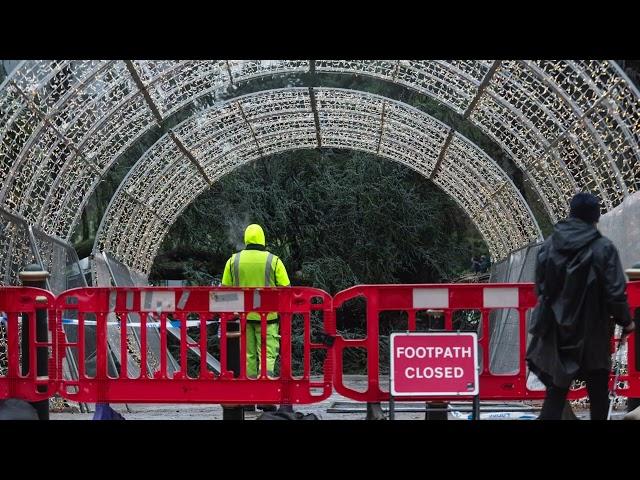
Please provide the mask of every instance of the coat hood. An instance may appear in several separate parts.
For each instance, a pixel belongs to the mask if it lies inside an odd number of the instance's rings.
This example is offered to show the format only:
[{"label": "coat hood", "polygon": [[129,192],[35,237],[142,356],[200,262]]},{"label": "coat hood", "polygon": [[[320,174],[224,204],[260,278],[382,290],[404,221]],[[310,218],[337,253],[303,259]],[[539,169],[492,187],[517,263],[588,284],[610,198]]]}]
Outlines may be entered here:
[{"label": "coat hood", "polygon": [[558,222],[554,228],[552,242],[555,249],[562,252],[573,251],[579,250],[592,241],[601,236],[595,225],[573,217],[568,218],[568,219]]},{"label": "coat hood", "polygon": [[256,244],[264,246],[266,245],[264,232],[261,226],[257,224],[251,224],[246,228],[244,236],[244,243],[247,245],[252,244]]}]

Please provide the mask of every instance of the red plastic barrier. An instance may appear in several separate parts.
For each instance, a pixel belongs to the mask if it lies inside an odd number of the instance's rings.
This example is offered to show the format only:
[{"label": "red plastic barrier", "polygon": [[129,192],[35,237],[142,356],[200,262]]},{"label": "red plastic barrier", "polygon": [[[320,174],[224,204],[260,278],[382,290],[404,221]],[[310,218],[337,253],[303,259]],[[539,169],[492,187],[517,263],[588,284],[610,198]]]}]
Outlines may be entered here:
[{"label": "red plastic barrier", "polygon": [[[366,337],[361,339],[348,339],[338,336],[334,347],[335,365],[334,387],[338,393],[358,401],[377,402],[389,399],[388,385],[383,389],[380,384],[380,356],[379,345],[380,313],[391,311],[401,311],[407,314],[407,331],[417,331],[417,311],[428,317],[443,316],[441,330],[454,330],[454,320],[460,321],[460,311],[464,317],[471,310],[478,311],[481,325],[477,331],[482,367],[480,375],[480,397],[484,399],[517,400],[544,398],[544,387],[534,390],[528,388],[525,358],[527,339],[527,319],[537,300],[532,283],[490,284],[476,284],[398,285],[373,285],[357,286],[338,293],[333,297],[335,313],[347,301],[360,297],[366,299]],[[504,373],[491,371],[490,359],[495,350],[490,341],[490,321],[495,322],[501,314],[494,312],[510,308],[517,313],[518,331],[518,351],[516,371]],[[367,354],[367,388],[362,392],[346,386],[343,368],[343,353],[350,348],[364,348]],[[618,395],[640,397],[640,376],[634,362],[630,362],[629,373],[619,376]],[[629,283],[629,295],[632,312],[640,306],[640,282]],[[583,386],[570,391],[569,398],[580,398],[587,395]],[[402,397],[406,400],[453,399],[455,397]],[[635,337],[629,339],[629,359],[635,358]]]},{"label": "red plastic barrier", "polygon": [[625,383],[629,390],[627,391],[619,391],[619,394],[635,398],[640,398],[640,350],[637,345],[640,345],[640,281],[632,281],[627,284],[627,292],[631,313],[636,325],[635,332],[628,337],[628,345],[627,360],[628,368],[627,375],[620,375],[620,381]]},{"label": "red plastic barrier", "polygon": [[[45,400],[54,395],[58,387],[56,366],[55,323],[55,297],[48,291],[30,287],[1,287],[0,292],[0,311],[6,319],[1,328],[0,357],[0,398],[19,398],[29,401]],[[36,334],[36,311],[44,311],[47,316],[47,340],[37,341]],[[39,349],[47,349],[47,359],[48,375],[37,376],[37,354]],[[22,367],[23,355],[28,347],[28,371],[23,371]],[[25,325],[28,325],[28,335],[23,339]]]},{"label": "red plastic barrier", "polygon": [[[0,341],[0,398],[16,397],[32,401],[42,400],[57,394],[81,402],[215,403],[232,404],[274,403],[304,404],[322,401],[330,395],[334,386],[337,392],[353,400],[377,402],[389,399],[388,391],[380,386],[380,313],[391,311],[406,311],[408,331],[425,330],[418,327],[420,312],[441,316],[443,330],[450,330],[459,325],[460,313],[477,310],[481,326],[478,332],[482,361],[480,396],[485,399],[516,400],[543,398],[545,389],[533,390],[527,387],[527,373],[524,358],[527,340],[526,319],[536,301],[532,284],[440,284],[436,285],[379,285],[357,286],[339,293],[332,299],[325,291],[303,287],[279,288],[156,288],[152,287],[88,288],[69,290],[56,298],[48,291],[27,287],[0,287],[0,311],[7,314],[5,347]],[[232,326],[240,324],[241,339],[246,337],[247,314],[250,310],[261,314],[262,333],[261,376],[257,379],[246,378],[246,361],[240,361],[240,371],[234,374],[227,362]],[[488,333],[499,309],[512,309],[516,312],[518,350],[516,371],[501,373],[490,370],[492,347]],[[336,335],[335,314],[344,303],[359,297],[366,299],[366,338],[353,340]],[[628,370],[619,375],[618,395],[640,398],[640,352],[637,347],[640,331],[628,338]],[[265,329],[267,312],[280,312],[280,376],[271,379],[266,374]],[[355,347],[367,350],[367,386],[365,391],[357,391],[344,384],[343,352]],[[23,376],[20,362],[20,325],[29,321],[30,369]],[[219,326],[220,339],[217,345],[221,374],[215,373],[208,368],[206,355],[216,343],[208,327],[213,323]],[[632,314],[640,325],[640,282],[630,282],[627,289]],[[80,379],[63,378],[62,363],[69,350],[74,348]],[[46,341],[36,341],[36,311],[46,311],[49,337]],[[48,376],[38,377],[35,367],[38,348],[48,348]],[[312,375],[311,361],[314,352],[324,352],[322,370]],[[171,343],[179,359],[177,371],[171,372],[166,352]],[[190,350],[200,353],[196,372],[186,372]],[[155,355],[153,349],[151,328],[158,328],[159,340]],[[583,387],[570,392],[571,399],[587,395]],[[303,338],[300,351],[292,349],[292,338]],[[242,340],[238,358],[246,358],[246,344]],[[178,332],[179,340],[167,334],[173,327]],[[301,367],[300,375],[294,374],[294,361]],[[187,324],[195,324],[196,332],[182,327]],[[77,325],[73,336],[73,328],[62,329],[67,324]],[[113,352],[114,339],[119,341],[119,347]],[[190,338],[200,333],[198,342]],[[429,400],[415,397],[406,400]]]},{"label": "red plastic barrier", "polygon": [[[57,299],[60,364],[68,347],[77,349],[79,380],[63,379],[60,385],[64,397],[82,402],[218,403],[227,404],[284,403],[313,403],[327,398],[332,392],[332,356],[329,350],[326,354],[321,378],[312,378],[311,365],[312,352],[330,349],[325,343],[314,343],[311,333],[325,333],[332,337],[335,331],[331,297],[321,290],[302,287],[274,288],[224,288],[194,287],[188,288],[120,287],[116,288],[81,288],[64,292]],[[262,337],[261,373],[258,379],[246,378],[246,361],[240,361],[240,372],[236,379],[226,362],[232,322],[239,317],[242,339],[246,338],[247,312],[257,312],[261,315]],[[268,378],[266,370],[265,329],[268,312],[278,312],[280,316],[280,374],[275,378]],[[218,346],[221,374],[215,374],[206,364],[207,343],[215,344],[216,335],[208,332],[207,324],[218,321],[220,337]],[[165,354],[153,359],[151,327],[160,329],[159,351],[164,353],[173,340],[174,350],[179,358],[179,369],[171,374]],[[107,338],[114,338],[120,338],[119,352],[114,352],[118,371],[109,376]],[[291,352],[292,326],[301,321],[301,330],[295,333],[303,337],[303,352]],[[77,341],[68,341],[60,327],[70,319],[77,324]],[[200,352],[196,373],[186,371],[189,349]],[[95,329],[95,365],[85,342],[90,335],[89,328]],[[130,353],[134,331],[139,338],[140,346],[139,352]],[[292,368],[294,358],[302,362],[302,372],[295,376]],[[245,359],[247,346],[243,340],[240,344],[240,358]],[[178,328],[179,340],[168,334],[168,328]],[[196,323],[187,332],[183,322]],[[200,335],[199,341],[188,340],[195,335]],[[312,329],[312,317],[323,316],[315,321]]]}]

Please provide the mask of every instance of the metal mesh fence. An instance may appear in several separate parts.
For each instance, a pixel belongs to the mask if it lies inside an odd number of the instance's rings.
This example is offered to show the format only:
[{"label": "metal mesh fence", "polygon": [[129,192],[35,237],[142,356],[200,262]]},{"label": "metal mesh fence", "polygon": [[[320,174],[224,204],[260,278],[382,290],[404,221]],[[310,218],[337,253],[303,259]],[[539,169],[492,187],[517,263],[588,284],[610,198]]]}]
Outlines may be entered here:
[{"label": "metal mesh fence", "polygon": [[50,290],[56,295],[68,289],[88,286],[79,263],[79,259],[74,248],[66,244],[47,235],[36,227],[32,227],[33,236],[41,264],[50,273],[49,282]]},{"label": "metal mesh fence", "polygon": [[490,278],[490,282],[494,283],[503,282],[507,278],[509,267],[508,258],[492,265],[491,270]]},{"label": "metal mesh fence", "polygon": [[[492,373],[503,374],[509,374],[519,371],[520,367],[518,358],[520,346],[519,329],[519,316],[516,309],[504,309],[502,310],[493,310],[489,315],[490,349],[491,353],[489,364]],[[527,246],[510,254],[508,258],[494,265],[491,274],[491,282],[498,283],[530,282],[534,280],[535,264],[537,253],[542,243]]]},{"label": "metal mesh fence", "polygon": [[[124,286],[137,286],[141,278],[138,274],[135,281],[128,267],[114,258],[109,253],[103,252],[102,255],[105,263],[111,275],[114,284],[119,287]],[[148,371],[153,373],[158,370],[160,365],[161,347],[160,333],[157,328],[147,327],[147,349]],[[128,357],[130,366],[132,362],[132,357],[140,359],[140,349],[139,332],[134,327],[129,330],[128,345],[130,354]],[[120,352],[120,332],[118,328],[109,326],[108,329],[108,335],[112,344],[112,348],[116,346],[119,347],[113,352]],[[171,376],[180,367],[168,350],[166,353],[167,357],[168,372]],[[140,316],[136,313],[128,314],[128,322],[140,323]],[[136,376],[139,375],[139,359],[137,364],[133,366],[132,375]],[[179,329],[169,328],[170,333],[179,338]],[[119,359],[119,353],[115,354]]]},{"label": "metal mesh fence", "polygon": [[[0,257],[4,262],[4,275],[0,280],[0,285],[20,285],[18,273],[29,264],[37,263],[41,265],[43,269],[49,272],[50,276],[47,280],[47,289],[56,294],[72,288],[86,286],[86,281],[79,264],[77,254],[72,246],[62,241],[49,236],[35,227],[30,227],[25,220],[0,209]],[[68,378],[78,379],[77,362],[77,351],[69,350],[63,362],[63,373]],[[64,325],[65,333],[70,341],[76,341],[77,332],[75,327],[71,325]],[[0,352],[6,352],[6,328],[1,328],[0,333]],[[95,347],[95,338],[89,334],[86,338],[88,348]],[[0,354],[0,371],[6,368],[6,359]],[[85,405],[80,405],[81,410],[85,409]],[[57,403],[53,398],[51,403]]]},{"label": "metal mesh fence", "polygon": [[29,227],[26,221],[5,211],[0,208],[0,260],[3,264],[3,274],[0,278],[0,285],[19,285],[18,273],[25,266],[36,262],[37,258],[34,252],[29,233]]},{"label": "metal mesh fence", "polygon": [[528,251],[521,272],[519,282],[535,282],[535,271],[536,261],[538,253],[542,247],[542,243],[541,243],[528,247]]},{"label": "metal mesh fence", "polygon": [[133,285],[138,286],[145,286],[149,284],[148,280],[148,276],[142,273],[131,270],[130,273],[133,284]]},{"label": "metal mesh fence", "polygon": [[104,257],[100,252],[96,254],[92,254],[91,259],[92,281],[94,286],[109,287],[114,285],[112,279],[107,263]]},{"label": "metal mesh fence", "polygon": [[128,267],[122,263],[118,261],[112,256],[106,252],[103,254],[108,267],[112,275],[114,283],[118,286],[135,286],[130,272]]}]

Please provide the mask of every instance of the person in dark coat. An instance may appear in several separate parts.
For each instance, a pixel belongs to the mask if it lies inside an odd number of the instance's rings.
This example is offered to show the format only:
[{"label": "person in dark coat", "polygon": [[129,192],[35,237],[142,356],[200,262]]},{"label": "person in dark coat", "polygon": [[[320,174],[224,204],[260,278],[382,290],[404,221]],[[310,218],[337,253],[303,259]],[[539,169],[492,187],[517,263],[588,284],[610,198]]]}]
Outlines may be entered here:
[{"label": "person in dark coat", "polygon": [[471,261],[471,269],[473,273],[479,273],[480,271],[480,262],[477,256],[473,255]]},{"label": "person in dark coat", "polygon": [[482,255],[480,259],[480,272],[483,273],[487,273],[489,269],[491,264],[489,259],[486,255]]},{"label": "person in dark coat", "polygon": [[537,255],[536,270],[536,291],[538,299],[529,331],[533,335],[525,356],[530,369],[546,386],[546,396],[539,419],[560,419],[571,382],[575,379],[585,380],[590,400],[591,419],[607,419],[609,405],[608,383],[611,366],[611,340],[614,330],[614,322],[623,327],[623,335],[629,334],[636,327],[631,319],[625,291],[626,280],[617,250],[611,241],[600,233],[595,226],[600,217],[600,207],[598,198],[588,193],[578,193],[571,200],[569,217],[555,225],[553,233],[545,242]]}]

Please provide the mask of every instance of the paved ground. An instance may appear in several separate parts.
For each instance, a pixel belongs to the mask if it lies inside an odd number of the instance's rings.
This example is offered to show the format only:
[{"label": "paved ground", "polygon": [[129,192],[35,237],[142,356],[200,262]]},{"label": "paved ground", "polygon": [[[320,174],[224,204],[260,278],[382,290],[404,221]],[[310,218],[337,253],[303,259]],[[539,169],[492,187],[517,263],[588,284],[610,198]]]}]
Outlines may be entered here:
[{"label": "paved ground", "polygon": [[[122,404],[115,404],[111,406],[128,420],[222,420],[222,406],[214,404],[129,404],[128,407]],[[364,420],[366,415],[365,404],[354,402],[334,392],[327,400],[316,404],[299,406],[294,408],[305,413],[313,412],[325,420]],[[526,415],[530,417],[537,416],[541,402],[506,402],[501,412],[495,412],[484,411],[481,418],[499,420],[514,420],[513,416],[517,414]],[[52,420],[91,420],[94,413],[73,413],[69,412],[57,413],[52,412],[50,416]],[[400,420],[423,420],[425,416],[424,411],[415,411],[407,412],[397,411],[395,419]],[[360,411],[348,413],[338,413],[330,411],[335,402],[348,402],[352,408]],[[350,376],[347,384],[352,388],[362,388],[366,385],[365,376]],[[466,420],[469,412],[462,409],[448,413],[448,419],[453,420]],[[423,408],[424,404],[416,403],[408,404],[404,402],[397,402],[398,409],[418,409]],[[579,419],[589,419],[588,410],[581,408],[574,408],[574,412]],[[254,420],[261,412],[245,412],[245,419]],[[621,410],[614,411],[613,419],[621,419],[625,412]],[[513,411],[523,406],[529,406],[534,408],[528,411]],[[499,410],[503,407],[489,406],[483,402],[483,406]],[[385,409],[387,404],[382,404]],[[95,406],[91,405],[92,411]]]}]

